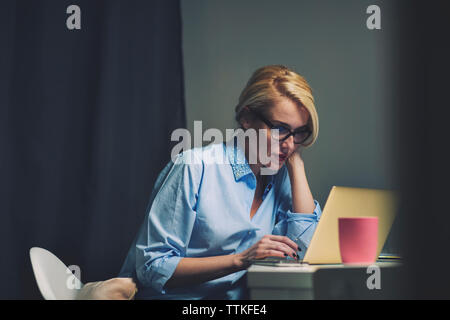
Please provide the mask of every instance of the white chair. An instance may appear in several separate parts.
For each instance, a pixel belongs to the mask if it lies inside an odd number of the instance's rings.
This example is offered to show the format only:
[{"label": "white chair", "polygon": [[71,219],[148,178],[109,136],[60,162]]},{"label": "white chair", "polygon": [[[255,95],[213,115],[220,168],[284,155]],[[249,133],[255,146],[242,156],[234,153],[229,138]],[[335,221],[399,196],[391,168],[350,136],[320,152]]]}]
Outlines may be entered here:
[{"label": "white chair", "polygon": [[45,300],[75,300],[79,290],[84,286],[81,282],[64,263],[53,254],[47,250],[37,247],[30,248],[30,257],[34,274],[40,291]]}]

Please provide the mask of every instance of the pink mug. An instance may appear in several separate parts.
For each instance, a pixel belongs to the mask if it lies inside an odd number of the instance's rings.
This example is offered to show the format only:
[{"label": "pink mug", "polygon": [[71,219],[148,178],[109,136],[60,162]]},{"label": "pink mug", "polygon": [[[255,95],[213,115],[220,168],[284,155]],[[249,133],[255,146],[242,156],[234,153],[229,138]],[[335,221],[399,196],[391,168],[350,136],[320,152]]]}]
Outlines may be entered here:
[{"label": "pink mug", "polygon": [[376,258],[378,238],[378,217],[342,217],[338,219],[339,246],[342,262],[345,264],[370,264],[375,262]]}]

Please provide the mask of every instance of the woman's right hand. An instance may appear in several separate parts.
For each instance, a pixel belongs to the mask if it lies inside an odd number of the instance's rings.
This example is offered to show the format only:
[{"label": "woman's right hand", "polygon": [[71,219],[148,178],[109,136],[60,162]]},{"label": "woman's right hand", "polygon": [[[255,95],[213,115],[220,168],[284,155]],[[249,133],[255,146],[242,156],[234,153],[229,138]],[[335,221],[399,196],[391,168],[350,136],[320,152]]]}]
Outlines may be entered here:
[{"label": "woman's right hand", "polygon": [[242,268],[247,268],[252,262],[252,260],[261,259],[268,257],[279,257],[283,258],[289,256],[293,258],[298,260],[297,252],[299,251],[297,244],[286,236],[270,235],[266,235],[251,247],[241,253],[237,254],[238,261],[238,265]]}]

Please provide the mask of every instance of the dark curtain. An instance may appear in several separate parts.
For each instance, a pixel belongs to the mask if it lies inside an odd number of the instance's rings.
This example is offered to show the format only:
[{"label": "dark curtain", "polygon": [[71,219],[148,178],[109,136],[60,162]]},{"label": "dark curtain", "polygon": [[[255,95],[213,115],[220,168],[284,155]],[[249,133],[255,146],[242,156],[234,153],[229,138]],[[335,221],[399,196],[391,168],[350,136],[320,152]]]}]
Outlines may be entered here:
[{"label": "dark curtain", "polygon": [[[144,217],[147,203],[158,173],[169,160],[171,147],[170,134],[174,129],[185,126],[184,94],[181,43],[180,1],[81,0],[27,1],[2,0],[0,4],[0,269],[2,277],[0,295],[1,299],[41,299],[31,268],[29,249],[35,245],[50,250],[67,265],[78,265],[81,270],[81,280],[85,282],[102,280],[117,276],[128,249]],[[68,5],[79,5],[81,12],[81,30],[69,30],[66,25]]]}]

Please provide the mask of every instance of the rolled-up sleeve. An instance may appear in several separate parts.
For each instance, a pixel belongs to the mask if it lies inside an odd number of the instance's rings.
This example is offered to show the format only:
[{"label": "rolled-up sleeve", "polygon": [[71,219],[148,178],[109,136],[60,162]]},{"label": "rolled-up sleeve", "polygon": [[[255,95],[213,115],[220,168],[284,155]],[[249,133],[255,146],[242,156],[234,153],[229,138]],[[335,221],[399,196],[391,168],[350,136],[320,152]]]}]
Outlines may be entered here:
[{"label": "rolled-up sleeve", "polygon": [[163,171],[167,171],[164,177],[157,178],[162,182],[148,207],[146,218],[136,240],[136,275],[141,286],[150,287],[160,293],[165,294],[164,287],[167,281],[173,274],[181,258],[185,256],[187,246],[189,242],[196,217],[196,206],[202,175],[202,163],[194,158],[190,150],[178,155],[174,162],[169,163]]},{"label": "rolled-up sleeve", "polygon": [[292,212],[292,197],[289,178],[285,177],[281,187],[281,191],[279,195],[275,225],[272,233],[278,235],[282,235],[286,236],[295,242],[301,250],[299,254],[302,259],[311,240],[321,216],[322,213],[321,208],[317,200],[314,200],[315,206],[313,213]]}]

